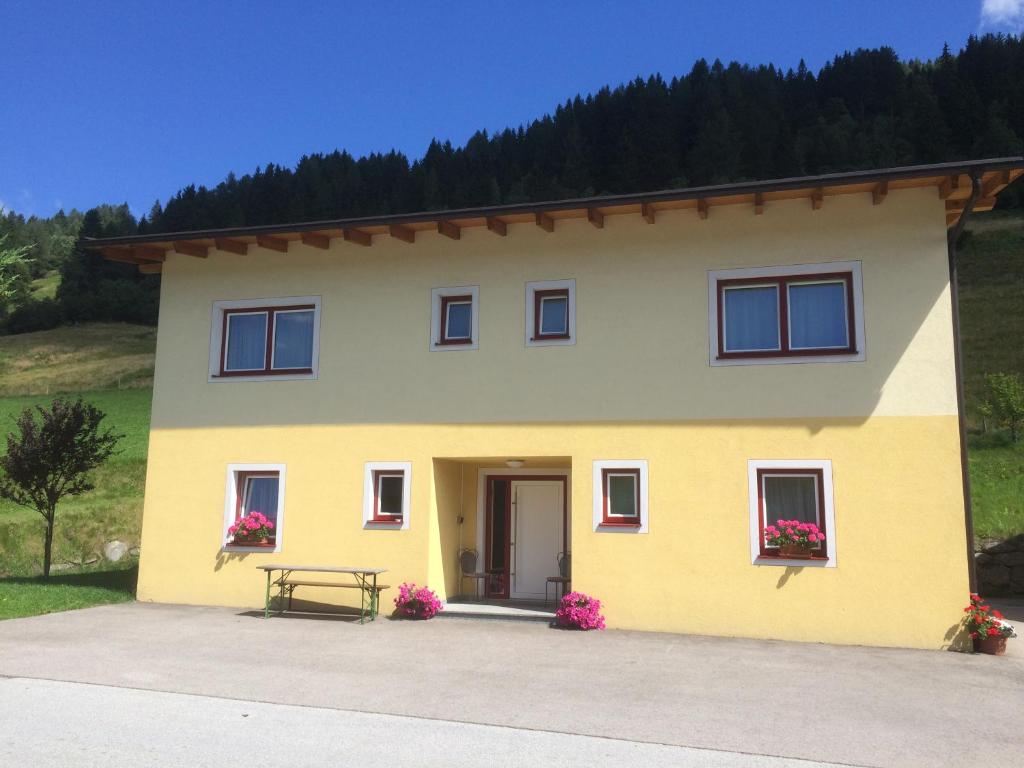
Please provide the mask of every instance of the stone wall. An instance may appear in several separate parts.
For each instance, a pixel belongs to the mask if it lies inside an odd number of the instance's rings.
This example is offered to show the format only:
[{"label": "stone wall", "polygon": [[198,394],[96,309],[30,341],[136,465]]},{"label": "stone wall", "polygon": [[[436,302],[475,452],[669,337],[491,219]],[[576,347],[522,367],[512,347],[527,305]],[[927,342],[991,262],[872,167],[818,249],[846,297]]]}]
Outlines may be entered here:
[{"label": "stone wall", "polygon": [[975,554],[980,593],[984,596],[995,595],[1024,595],[1024,533],[1006,540],[985,546]]}]

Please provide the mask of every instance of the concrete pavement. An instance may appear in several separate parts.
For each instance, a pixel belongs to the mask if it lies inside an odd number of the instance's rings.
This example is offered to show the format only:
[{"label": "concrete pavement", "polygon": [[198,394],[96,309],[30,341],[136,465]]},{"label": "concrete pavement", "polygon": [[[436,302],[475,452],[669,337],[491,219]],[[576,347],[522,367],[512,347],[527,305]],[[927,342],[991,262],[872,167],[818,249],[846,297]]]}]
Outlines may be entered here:
[{"label": "concrete pavement", "polygon": [[[572,633],[532,623],[448,619],[419,623],[383,619],[365,626],[330,618],[261,618],[231,609],[155,605],[135,603],[0,622],[0,676],[69,681],[278,704],[402,716],[733,753],[871,766],[960,766],[982,746],[987,761],[1014,761],[1024,750],[1024,654],[999,658],[943,652],[847,647],[630,632]],[[393,749],[393,737],[381,742]]]},{"label": "concrete pavement", "polygon": [[829,764],[548,732],[328,709],[291,706],[80,684],[15,678],[0,680],[0,724],[19,724],[16,738],[0,740],[0,765],[60,768],[73,761],[77,765],[101,765],[105,768],[194,768],[198,765],[242,766],[246,768],[313,767],[393,768],[397,766],[435,766],[439,768],[537,766],[552,764],[596,768],[640,765],[652,768],[828,768]]}]

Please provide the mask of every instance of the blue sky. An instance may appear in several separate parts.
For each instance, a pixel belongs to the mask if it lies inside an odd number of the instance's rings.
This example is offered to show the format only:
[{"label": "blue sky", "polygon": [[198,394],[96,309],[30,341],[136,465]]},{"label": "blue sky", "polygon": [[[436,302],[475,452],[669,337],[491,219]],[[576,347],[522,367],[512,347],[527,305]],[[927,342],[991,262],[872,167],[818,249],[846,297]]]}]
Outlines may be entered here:
[{"label": "blue sky", "polygon": [[85,209],[101,202],[128,202],[137,215],[189,183],[214,185],[232,170],[241,175],[269,162],[293,165],[302,154],[344,148],[355,154],[396,148],[418,158],[433,136],[460,144],[479,127],[493,130],[530,121],[572,95],[660,71],[666,77],[687,72],[698,57],[794,67],[802,57],[815,69],[842,50],[891,44],[903,57],[934,58],[945,41],[957,49],[972,32],[1024,30],[1024,0],[820,0],[676,2],[412,2],[197,2],[0,0],[4,31],[0,54],[0,206],[27,214],[50,215],[60,207]]}]

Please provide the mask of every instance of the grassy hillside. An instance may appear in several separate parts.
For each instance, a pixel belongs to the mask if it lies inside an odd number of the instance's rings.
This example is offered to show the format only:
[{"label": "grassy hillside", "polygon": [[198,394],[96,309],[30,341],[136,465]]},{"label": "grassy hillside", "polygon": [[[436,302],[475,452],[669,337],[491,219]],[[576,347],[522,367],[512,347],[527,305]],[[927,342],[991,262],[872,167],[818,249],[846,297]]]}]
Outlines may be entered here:
[{"label": "grassy hillside", "polygon": [[84,391],[113,388],[152,387],[156,328],[120,323],[97,323],[4,337],[0,338],[0,396]]}]

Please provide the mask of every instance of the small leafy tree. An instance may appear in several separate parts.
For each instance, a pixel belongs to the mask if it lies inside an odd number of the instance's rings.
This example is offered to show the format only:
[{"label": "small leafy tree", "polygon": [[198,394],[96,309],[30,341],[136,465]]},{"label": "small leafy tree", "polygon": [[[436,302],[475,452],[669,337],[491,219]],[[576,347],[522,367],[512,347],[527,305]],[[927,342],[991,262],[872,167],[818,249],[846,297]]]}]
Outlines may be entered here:
[{"label": "small leafy tree", "polygon": [[1017,442],[1020,436],[1021,429],[1024,424],[1024,382],[1018,374],[997,373],[985,375],[989,390],[989,397],[982,412],[986,417],[990,417],[999,425],[1009,429],[1012,441]]},{"label": "small leafy tree", "polygon": [[10,247],[6,245],[8,235],[4,232],[0,237],[0,306],[5,307],[13,300],[26,292],[29,278],[28,264],[32,261],[28,256],[31,246]]},{"label": "small leafy tree", "polygon": [[75,402],[57,397],[47,409],[41,406],[25,409],[16,420],[16,429],[7,434],[7,452],[0,460],[0,496],[40,512],[46,523],[43,568],[43,578],[49,578],[56,509],[61,498],[78,495],[94,488],[88,473],[111,457],[121,436],[108,429],[101,431],[100,424],[105,416],[104,412],[79,398]]}]

